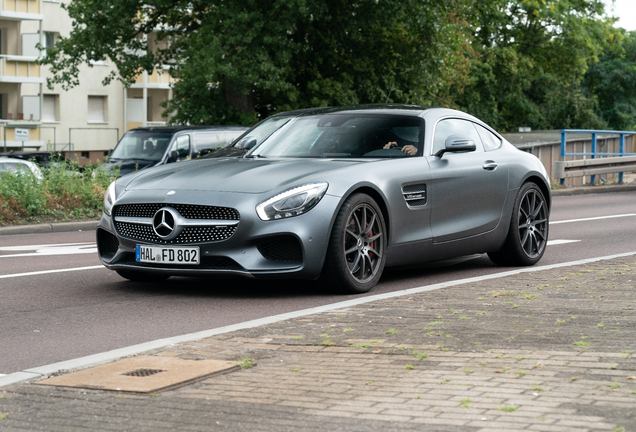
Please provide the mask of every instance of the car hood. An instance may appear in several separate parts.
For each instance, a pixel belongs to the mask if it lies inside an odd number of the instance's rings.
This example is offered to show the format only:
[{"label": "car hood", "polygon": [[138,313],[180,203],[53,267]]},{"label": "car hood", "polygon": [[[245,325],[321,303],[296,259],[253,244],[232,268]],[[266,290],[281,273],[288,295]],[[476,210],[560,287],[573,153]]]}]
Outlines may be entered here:
[{"label": "car hood", "polygon": [[372,162],[359,160],[299,159],[262,159],[229,158],[223,159],[197,160],[170,164],[141,172],[126,186],[126,190],[196,190],[226,192],[259,193],[287,186],[294,186],[303,181],[328,181],[327,177],[316,175],[340,170],[351,165]]}]

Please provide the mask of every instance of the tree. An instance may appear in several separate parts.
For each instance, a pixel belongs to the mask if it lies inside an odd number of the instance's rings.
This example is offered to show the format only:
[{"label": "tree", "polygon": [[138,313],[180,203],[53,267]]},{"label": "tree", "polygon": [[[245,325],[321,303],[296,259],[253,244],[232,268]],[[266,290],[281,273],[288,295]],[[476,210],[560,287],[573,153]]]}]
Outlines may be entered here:
[{"label": "tree", "polygon": [[448,105],[452,104],[450,88],[464,85],[469,66],[465,53],[470,51],[463,13],[469,0],[216,0],[212,2],[184,0],[73,0],[65,7],[75,24],[69,38],[61,38],[41,63],[50,66],[53,76],[47,84],[59,84],[67,88],[78,84],[79,65],[109,58],[118,68],[105,80],[104,85],[116,78],[129,85],[143,69],[149,72],[163,64],[171,64],[173,75],[178,79],[174,87],[174,99],[167,105],[177,123],[236,123],[249,124],[272,113],[285,110],[318,106],[391,102]]},{"label": "tree", "polygon": [[585,83],[589,92],[598,97],[600,115],[607,120],[610,128],[618,130],[636,130],[636,31],[625,34],[621,44],[617,45],[614,49],[606,51],[601,57],[599,62],[591,65],[585,76]]},{"label": "tree", "polygon": [[503,130],[514,130],[519,126],[530,126],[537,129],[576,127],[602,127],[605,121],[596,114],[596,98],[580,85],[588,66],[597,61],[602,51],[612,44],[617,31],[611,27],[613,21],[605,16],[603,2],[599,0],[494,0],[489,2],[476,2],[468,14],[474,30],[472,45],[475,54],[472,58],[470,72],[471,84],[453,93],[454,100],[457,105]]}]

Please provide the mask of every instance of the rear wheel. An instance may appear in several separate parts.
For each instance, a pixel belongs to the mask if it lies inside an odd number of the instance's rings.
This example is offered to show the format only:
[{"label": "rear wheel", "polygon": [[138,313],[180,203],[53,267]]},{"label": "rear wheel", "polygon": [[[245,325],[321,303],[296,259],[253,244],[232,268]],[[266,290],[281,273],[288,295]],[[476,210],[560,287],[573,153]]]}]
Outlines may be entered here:
[{"label": "rear wheel", "polygon": [[385,261],[387,240],[384,219],[381,211],[374,199],[365,194],[356,194],[347,199],[338,213],[330,239],[322,279],[333,288],[344,293],[363,293],[372,289],[380,279],[384,267]]},{"label": "rear wheel", "polygon": [[145,273],[137,271],[129,270],[117,270],[116,272],[122,277],[131,281],[138,282],[161,282],[166,280],[170,277],[169,275],[153,274]]},{"label": "rear wheel", "polygon": [[549,214],[546,199],[537,185],[533,183],[527,183],[522,186],[517,195],[507,238],[501,250],[488,253],[489,259],[498,264],[516,266],[527,266],[536,264],[544,254],[548,239],[549,221]]}]

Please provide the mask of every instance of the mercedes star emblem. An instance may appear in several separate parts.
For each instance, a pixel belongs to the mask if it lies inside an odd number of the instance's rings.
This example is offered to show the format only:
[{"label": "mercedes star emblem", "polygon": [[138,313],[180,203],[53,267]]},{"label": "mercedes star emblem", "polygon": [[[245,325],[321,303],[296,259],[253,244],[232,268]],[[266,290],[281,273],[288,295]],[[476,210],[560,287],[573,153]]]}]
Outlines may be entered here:
[{"label": "mercedes star emblem", "polygon": [[178,218],[178,213],[173,209],[169,207],[163,207],[154,214],[152,225],[155,232],[162,240],[170,240],[176,237],[181,231],[177,225],[176,221]]}]

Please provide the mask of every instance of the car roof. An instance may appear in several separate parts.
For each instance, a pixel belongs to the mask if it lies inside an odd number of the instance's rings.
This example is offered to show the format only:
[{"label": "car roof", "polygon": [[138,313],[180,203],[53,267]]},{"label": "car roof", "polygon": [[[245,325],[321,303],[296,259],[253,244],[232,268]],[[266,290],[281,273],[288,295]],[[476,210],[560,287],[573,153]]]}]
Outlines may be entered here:
[{"label": "car roof", "polygon": [[34,165],[34,163],[33,162],[18,158],[6,157],[0,157],[0,162],[6,162],[19,163],[29,165]]},{"label": "car roof", "polygon": [[243,131],[248,129],[248,127],[240,126],[231,126],[215,125],[207,126],[156,126],[140,127],[129,130],[128,132],[151,132],[174,133],[182,131],[190,130],[195,131]]},{"label": "car roof", "polygon": [[360,105],[355,105],[336,107],[308,108],[278,113],[277,115],[286,115],[305,116],[321,114],[333,114],[351,112],[358,112],[372,114],[397,114],[413,116],[419,116],[429,109],[435,109],[434,107],[402,104],[364,104]]}]

